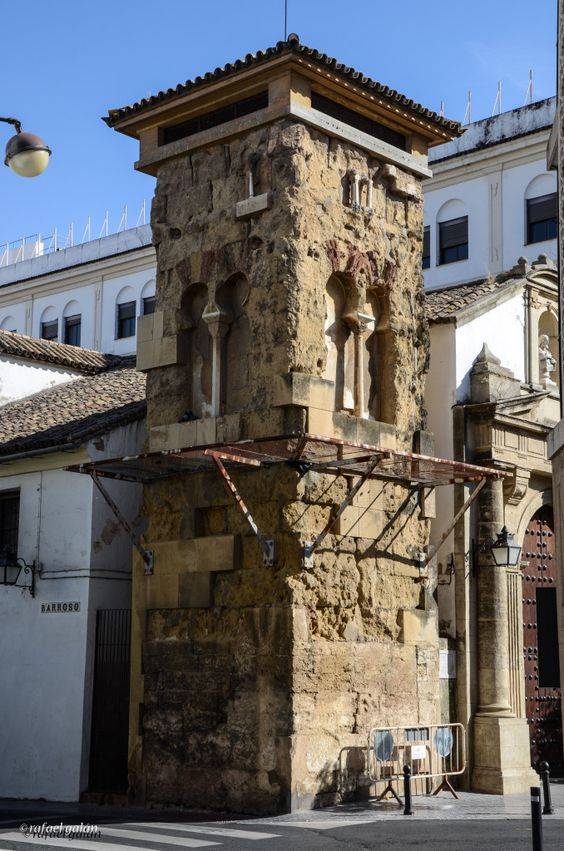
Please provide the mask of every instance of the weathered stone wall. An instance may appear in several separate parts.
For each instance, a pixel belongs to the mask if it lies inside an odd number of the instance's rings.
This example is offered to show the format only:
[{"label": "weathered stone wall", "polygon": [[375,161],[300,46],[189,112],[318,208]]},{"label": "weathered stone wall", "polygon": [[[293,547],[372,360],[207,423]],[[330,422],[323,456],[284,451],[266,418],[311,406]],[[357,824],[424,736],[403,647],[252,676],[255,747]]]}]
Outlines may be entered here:
[{"label": "weathered stone wall", "polygon": [[[264,567],[257,539],[215,472],[158,482],[145,488],[146,539],[155,550],[155,574],[146,578],[139,563],[135,573],[130,779],[135,796],[148,801],[262,812],[282,811],[336,800],[346,776],[347,789],[363,782],[363,749],[370,726],[431,723],[438,720],[438,644],[434,603],[414,557],[426,542],[427,526],[420,518],[416,495],[387,481],[367,483],[306,566],[302,545],[319,533],[352,484],[346,477],[305,473],[280,465],[272,468],[232,473],[263,534],[276,541],[275,567]],[[212,442],[228,428],[231,440],[304,430],[384,447],[412,448],[413,432],[424,425],[422,394],[428,349],[420,274],[421,192],[412,177],[371,160],[356,148],[284,119],[237,139],[161,165],[151,219],[158,257],[157,310],[162,313],[163,339],[176,341],[177,361],[148,370],[148,411],[152,448]],[[380,423],[334,411],[326,401],[326,285],[333,274],[346,285],[352,311],[363,312],[370,299],[377,305],[371,365]],[[228,359],[237,387],[237,409],[225,417],[194,418],[196,405],[204,412],[211,392],[209,343],[195,332],[207,302],[222,311],[225,303],[221,288],[232,279],[239,288],[225,314],[236,311],[242,347],[236,366]],[[235,220],[235,204],[245,197],[246,172],[252,169],[256,193],[270,193],[268,208],[248,221]],[[350,207],[346,179],[352,167],[374,175],[371,209]],[[237,539],[232,556],[212,561],[219,541]]]}]

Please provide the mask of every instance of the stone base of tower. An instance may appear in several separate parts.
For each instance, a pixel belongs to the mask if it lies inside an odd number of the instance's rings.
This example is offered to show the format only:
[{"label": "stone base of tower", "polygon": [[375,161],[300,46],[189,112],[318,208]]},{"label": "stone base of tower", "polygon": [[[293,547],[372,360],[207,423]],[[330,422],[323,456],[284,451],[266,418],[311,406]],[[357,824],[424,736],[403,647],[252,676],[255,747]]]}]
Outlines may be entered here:
[{"label": "stone base of tower", "polygon": [[531,785],[538,785],[538,776],[533,770],[530,764],[530,749],[529,734],[526,719],[511,717],[483,715],[477,714],[474,719],[473,731],[474,747],[474,762],[472,774],[472,791],[499,795],[523,793],[528,792]]}]

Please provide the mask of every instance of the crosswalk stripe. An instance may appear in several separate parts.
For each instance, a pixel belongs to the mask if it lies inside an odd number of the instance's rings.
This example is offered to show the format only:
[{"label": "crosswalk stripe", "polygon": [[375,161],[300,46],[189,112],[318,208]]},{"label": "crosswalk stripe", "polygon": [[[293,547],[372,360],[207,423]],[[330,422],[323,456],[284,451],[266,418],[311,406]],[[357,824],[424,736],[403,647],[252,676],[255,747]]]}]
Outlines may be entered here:
[{"label": "crosswalk stripe", "polygon": [[[221,836],[252,840],[256,840],[277,838],[281,835],[276,834],[225,828],[221,827],[208,827],[199,825],[197,826],[174,823],[166,823],[166,828],[167,832],[182,832],[208,834],[214,836]],[[141,827],[164,828],[163,823],[135,823],[130,826],[137,827]]]},{"label": "crosswalk stripe", "polygon": [[57,847],[63,847],[70,851],[93,851],[97,848],[103,851],[135,851],[147,851],[147,847],[143,848],[139,846],[125,846],[122,844],[108,843],[104,843],[95,838],[87,841],[85,840],[56,837],[25,837],[19,832],[14,831],[9,833],[0,833],[0,848],[5,849],[9,846],[3,844],[3,840],[15,843],[25,844],[30,848],[40,847],[47,845]]},{"label": "crosswalk stripe", "polygon": [[[180,836],[167,836],[166,834],[149,831],[131,830],[128,825],[123,825],[118,828],[110,828],[103,824],[100,828],[102,837],[111,836],[144,841],[175,845],[192,848],[211,846],[221,844],[213,841],[205,841],[188,837],[184,838]],[[158,826],[162,829],[168,829],[166,825],[162,824]]]}]

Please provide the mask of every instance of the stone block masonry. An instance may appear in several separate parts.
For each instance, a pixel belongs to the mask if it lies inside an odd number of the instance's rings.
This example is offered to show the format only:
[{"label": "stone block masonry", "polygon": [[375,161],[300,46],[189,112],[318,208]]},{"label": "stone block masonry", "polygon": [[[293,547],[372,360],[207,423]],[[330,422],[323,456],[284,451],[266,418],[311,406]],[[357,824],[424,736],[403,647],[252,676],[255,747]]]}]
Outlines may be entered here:
[{"label": "stone block masonry", "polygon": [[[426,144],[452,135],[456,126],[411,104],[395,110],[383,99],[366,98],[339,78],[297,58],[295,36],[253,65],[174,98],[123,111],[110,123],[141,140],[141,168],[158,175],[151,222],[157,257],[156,315],[140,329],[140,365],[146,372],[151,451],[307,432],[383,448],[414,449],[414,438],[425,426],[423,392],[429,344],[423,309],[421,176],[426,174]],[[230,471],[263,536],[276,542],[274,566],[265,567],[259,542],[217,474],[202,472],[153,483],[144,488],[145,542],[156,551],[154,575],[146,576],[139,562],[134,571],[130,776],[132,798],[149,803],[267,813],[317,806],[338,800],[343,788],[359,791],[363,783],[363,751],[371,725],[432,724],[439,720],[438,648],[435,603],[415,557],[427,541],[428,521],[421,517],[417,494],[386,480],[366,483],[310,561],[303,548],[321,532],[354,484],[354,478],[282,466]],[[225,103],[232,103],[232,120],[178,139],[190,115],[214,116]],[[335,98],[330,119],[311,107],[314,91]],[[256,97],[257,112],[236,117],[237,105]],[[362,132],[346,124],[355,109],[365,120]],[[171,125],[179,128],[176,140],[168,143]]]}]

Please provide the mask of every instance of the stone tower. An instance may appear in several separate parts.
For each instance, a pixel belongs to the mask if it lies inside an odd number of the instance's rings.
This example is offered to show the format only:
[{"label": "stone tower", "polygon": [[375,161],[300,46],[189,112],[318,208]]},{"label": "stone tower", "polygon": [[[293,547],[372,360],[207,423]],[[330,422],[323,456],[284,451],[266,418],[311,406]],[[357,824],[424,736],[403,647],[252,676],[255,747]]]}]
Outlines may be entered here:
[{"label": "stone tower", "polygon": [[[106,123],[141,142],[137,168],[158,177],[151,220],[158,261],[156,312],[138,323],[138,368],[147,372],[148,418],[151,453],[307,433],[375,447],[410,450],[431,439],[424,432],[423,387],[428,355],[421,270],[422,212],[421,179],[428,175],[426,148],[459,134],[459,126],[308,47],[292,34],[287,41],[126,108],[111,111]],[[335,800],[343,785],[363,782],[362,750],[371,726],[432,723],[438,720],[438,642],[434,604],[416,556],[428,539],[425,514],[412,491],[392,481],[368,480],[311,557],[304,557],[304,545],[316,537],[355,482],[354,477],[308,471],[307,465],[278,464],[229,472],[263,536],[260,541],[216,470],[203,469],[148,484],[144,491],[145,539],[154,552],[154,573],[146,575],[140,560],[135,566],[130,741],[130,785],[136,800],[259,812],[281,812]],[[274,541],[274,554],[265,553],[264,539]]]}]

